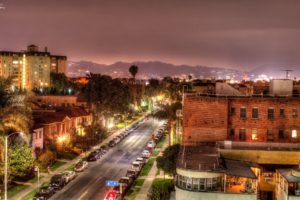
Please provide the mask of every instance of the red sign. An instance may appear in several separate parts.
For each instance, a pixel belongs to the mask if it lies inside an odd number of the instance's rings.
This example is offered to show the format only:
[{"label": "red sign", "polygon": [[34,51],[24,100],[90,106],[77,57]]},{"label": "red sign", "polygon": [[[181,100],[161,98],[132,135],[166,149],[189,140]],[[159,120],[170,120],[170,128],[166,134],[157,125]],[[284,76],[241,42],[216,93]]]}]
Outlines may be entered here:
[{"label": "red sign", "polygon": [[116,198],[116,194],[115,191],[111,191],[107,193],[106,198],[107,199],[112,199]]}]

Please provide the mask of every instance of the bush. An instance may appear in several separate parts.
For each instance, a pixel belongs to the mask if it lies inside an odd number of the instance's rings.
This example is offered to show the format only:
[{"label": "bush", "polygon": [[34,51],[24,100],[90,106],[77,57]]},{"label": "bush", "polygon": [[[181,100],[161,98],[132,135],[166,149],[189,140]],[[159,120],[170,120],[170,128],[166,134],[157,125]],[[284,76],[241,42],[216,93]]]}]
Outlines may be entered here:
[{"label": "bush", "polygon": [[152,184],[151,188],[148,195],[148,199],[151,200],[169,200],[170,198],[170,193],[173,189],[174,188],[174,184],[172,179],[154,179],[153,183]]},{"label": "bush", "polygon": [[38,158],[38,161],[42,168],[46,169],[46,168],[54,163],[56,159],[56,154],[49,150],[46,150],[45,152],[41,154]]},{"label": "bush", "polygon": [[57,154],[57,158],[62,159],[72,160],[78,156],[78,155],[80,155],[75,152],[58,152]]}]

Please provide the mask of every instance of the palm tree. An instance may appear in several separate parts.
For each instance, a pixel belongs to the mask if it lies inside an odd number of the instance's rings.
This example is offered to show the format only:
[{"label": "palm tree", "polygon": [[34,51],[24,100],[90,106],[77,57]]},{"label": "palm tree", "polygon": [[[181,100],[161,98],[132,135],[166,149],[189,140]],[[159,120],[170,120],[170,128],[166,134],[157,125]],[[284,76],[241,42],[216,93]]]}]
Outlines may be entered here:
[{"label": "palm tree", "polygon": [[134,65],[132,65],[129,69],[129,71],[135,81],[135,77],[138,72],[138,66]]}]

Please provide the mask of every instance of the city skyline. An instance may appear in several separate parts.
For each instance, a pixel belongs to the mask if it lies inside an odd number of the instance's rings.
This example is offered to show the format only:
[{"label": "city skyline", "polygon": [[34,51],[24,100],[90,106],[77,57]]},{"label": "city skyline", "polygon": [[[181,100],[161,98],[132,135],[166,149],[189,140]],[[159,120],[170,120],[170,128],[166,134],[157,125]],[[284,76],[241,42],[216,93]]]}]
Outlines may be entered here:
[{"label": "city skyline", "polygon": [[203,65],[211,67],[221,67],[239,69],[252,69],[260,66],[271,65],[288,67],[293,66],[298,66],[300,62],[298,55],[300,41],[298,37],[300,27],[298,22],[300,2],[294,1],[246,1],[242,2],[234,1],[176,1],[128,1],[124,2],[116,1],[62,1],[58,4],[52,1],[40,1],[32,0],[15,2],[6,0],[0,2],[5,9],[0,9],[0,21],[2,25],[1,50],[19,50],[32,43],[42,47],[47,46],[49,50],[59,54],[66,54],[73,61],[86,60],[105,64],[109,64],[119,61],[161,61],[176,64]]}]

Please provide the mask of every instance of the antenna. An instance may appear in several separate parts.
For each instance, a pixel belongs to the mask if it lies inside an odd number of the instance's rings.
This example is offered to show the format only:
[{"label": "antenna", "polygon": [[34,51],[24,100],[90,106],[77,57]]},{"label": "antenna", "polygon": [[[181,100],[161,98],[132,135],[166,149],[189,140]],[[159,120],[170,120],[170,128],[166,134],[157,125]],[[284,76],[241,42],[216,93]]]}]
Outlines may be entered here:
[{"label": "antenna", "polygon": [[282,70],[280,71],[285,71],[286,73],[286,79],[290,78],[289,77],[289,72],[292,72],[294,70],[285,69],[287,70]]}]

